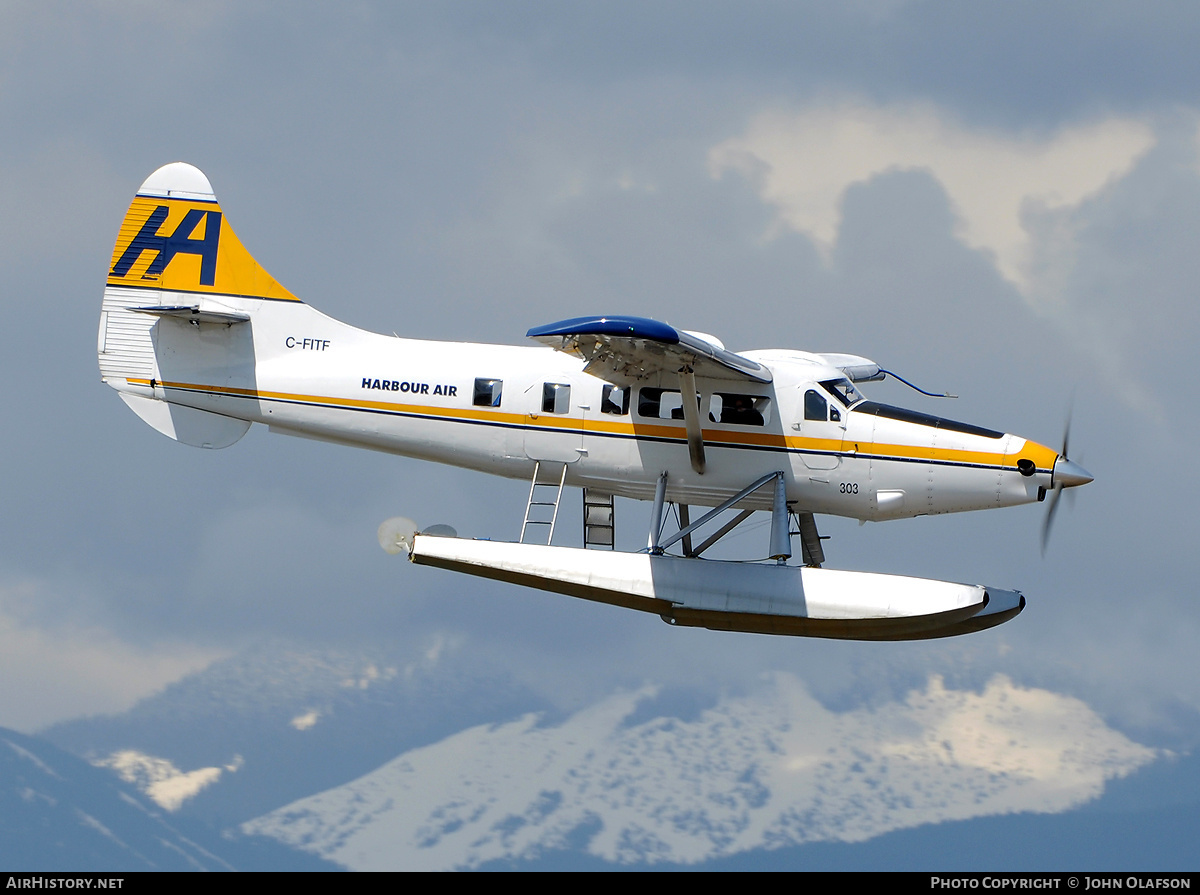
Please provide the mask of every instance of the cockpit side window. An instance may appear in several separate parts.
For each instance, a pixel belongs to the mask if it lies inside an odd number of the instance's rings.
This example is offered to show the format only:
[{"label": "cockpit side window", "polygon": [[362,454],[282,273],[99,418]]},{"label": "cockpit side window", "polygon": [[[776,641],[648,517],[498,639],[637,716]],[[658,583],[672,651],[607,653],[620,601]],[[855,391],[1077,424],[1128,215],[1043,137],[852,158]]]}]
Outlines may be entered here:
[{"label": "cockpit side window", "polygon": [[804,418],[808,420],[828,421],[828,404],[824,397],[814,389],[810,389],[806,391],[804,401]]}]

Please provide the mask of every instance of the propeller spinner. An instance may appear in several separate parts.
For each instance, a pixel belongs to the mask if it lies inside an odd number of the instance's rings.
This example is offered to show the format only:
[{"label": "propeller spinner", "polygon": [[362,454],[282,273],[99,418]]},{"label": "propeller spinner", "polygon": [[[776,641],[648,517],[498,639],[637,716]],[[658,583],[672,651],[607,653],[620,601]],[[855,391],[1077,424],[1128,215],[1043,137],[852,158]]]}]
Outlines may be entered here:
[{"label": "propeller spinner", "polygon": [[1064,489],[1084,485],[1093,481],[1094,477],[1080,465],[1068,459],[1071,418],[1069,414],[1064,431],[1063,446],[1053,468],[1052,477],[1052,489],[1042,529],[1041,544],[1042,554],[1044,557],[1062,493]]}]

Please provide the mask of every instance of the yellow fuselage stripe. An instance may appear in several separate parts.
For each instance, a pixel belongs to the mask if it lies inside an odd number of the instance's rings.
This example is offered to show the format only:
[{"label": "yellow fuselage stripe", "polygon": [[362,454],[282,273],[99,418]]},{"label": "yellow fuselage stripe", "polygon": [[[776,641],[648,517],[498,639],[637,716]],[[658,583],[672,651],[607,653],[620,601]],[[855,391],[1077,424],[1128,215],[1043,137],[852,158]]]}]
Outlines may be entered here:
[{"label": "yellow fuselage stripe", "polygon": [[[686,442],[686,434],[681,426],[551,417],[547,415],[516,414],[487,409],[474,409],[344,398],[155,380],[158,387],[208,393],[438,418],[452,422],[486,422],[584,435],[588,433],[668,439]],[[1006,453],[946,449],[933,446],[858,442],[849,451],[842,440],[771,434],[703,429],[704,442],[717,446],[756,447],[868,456],[879,459],[922,460],[988,466],[1012,466],[1015,462]],[[1056,452],[1039,444],[1027,441],[1020,455],[1032,459],[1038,469],[1050,471],[1057,457]],[[130,378],[128,384],[151,387],[151,380]]]}]

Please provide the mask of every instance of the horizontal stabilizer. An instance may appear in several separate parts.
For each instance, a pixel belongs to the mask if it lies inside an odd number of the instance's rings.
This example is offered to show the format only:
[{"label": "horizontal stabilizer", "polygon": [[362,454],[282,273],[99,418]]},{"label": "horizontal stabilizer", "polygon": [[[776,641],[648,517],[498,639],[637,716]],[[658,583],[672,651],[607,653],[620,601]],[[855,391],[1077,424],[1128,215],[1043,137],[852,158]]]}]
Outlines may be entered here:
[{"label": "horizontal stabilizer", "polygon": [[587,361],[586,372],[612,382],[629,382],[642,379],[656,373],[676,373],[690,369],[699,378],[767,383],[773,381],[770,370],[757,362],[732,352],[698,334],[680,330],[652,319],[629,316],[595,316],[575,318],[531,329],[526,333],[529,337]]},{"label": "horizontal stabilizer", "polygon": [[250,315],[241,312],[231,311],[219,311],[203,309],[198,305],[189,305],[129,306],[126,310],[158,316],[166,316],[184,319],[198,323],[220,323],[228,325],[250,321]]}]

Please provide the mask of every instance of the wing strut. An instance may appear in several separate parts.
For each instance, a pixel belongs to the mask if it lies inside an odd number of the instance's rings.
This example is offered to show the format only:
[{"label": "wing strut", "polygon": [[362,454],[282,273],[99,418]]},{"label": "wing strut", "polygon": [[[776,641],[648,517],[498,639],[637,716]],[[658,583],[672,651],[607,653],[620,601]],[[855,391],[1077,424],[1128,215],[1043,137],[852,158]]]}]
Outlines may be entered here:
[{"label": "wing strut", "polygon": [[684,417],[691,465],[695,472],[702,475],[705,470],[706,463],[698,400],[692,400],[697,394],[695,372],[689,367],[684,367],[679,372]]}]

